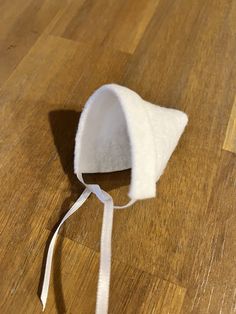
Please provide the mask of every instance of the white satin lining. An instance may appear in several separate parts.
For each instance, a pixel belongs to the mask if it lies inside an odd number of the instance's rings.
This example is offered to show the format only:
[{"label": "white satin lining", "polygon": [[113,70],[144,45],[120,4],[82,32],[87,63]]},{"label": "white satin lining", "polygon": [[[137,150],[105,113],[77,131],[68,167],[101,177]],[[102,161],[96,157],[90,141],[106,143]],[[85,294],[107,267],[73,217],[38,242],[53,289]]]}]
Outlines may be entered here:
[{"label": "white satin lining", "polygon": [[113,218],[114,208],[125,208],[131,205],[136,201],[132,200],[127,204],[123,206],[114,206],[112,197],[108,193],[101,189],[99,185],[86,185],[86,188],[83,192],[79,198],[70,209],[63,218],[55,231],[50,243],[47,254],[46,263],[41,294],[40,298],[43,306],[43,312],[46,305],[47,300],[50,281],[51,270],[53,254],[54,249],[57,237],[61,226],[76,210],[80,208],[90,195],[93,192],[104,205],[104,209],[101,237],[100,256],[100,261],[97,292],[96,310],[96,314],[104,314],[108,313],[109,297],[110,276],[111,270],[111,250],[112,232]]}]

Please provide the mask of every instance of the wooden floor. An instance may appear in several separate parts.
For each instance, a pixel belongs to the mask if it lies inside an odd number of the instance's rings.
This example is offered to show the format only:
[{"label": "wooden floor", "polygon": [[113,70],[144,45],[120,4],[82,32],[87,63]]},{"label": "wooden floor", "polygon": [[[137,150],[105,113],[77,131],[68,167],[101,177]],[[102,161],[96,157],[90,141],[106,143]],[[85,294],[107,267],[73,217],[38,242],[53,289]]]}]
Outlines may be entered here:
[{"label": "wooden floor", "polygon": [[[45,257],[45,247],[54,225],[81,193],[82,188],[73,174],[73,155],[74,137],[81,110],[87,98],[96,88],[105,83],[115,82],[129,87],[151,102],[185,111],[189,117],[189,124],[157,187],[157,198],[139,202],[129,209],[117,211],[114,218],[112,271],[109,313],[157,314],[199,313],[228,314],[236,312],[236,148],[236,1],[232,0],[67,0],[1,0],[0,5],[0,160],[0,314],[42,313],[38,296],[42,264]],[[53,264],[53,275],[46,313],[60,313],[87,314],[94,313],[96,297],[102,205],[92,196],[86,204],[65,224],[58,241]],[[99,182],[114,198],[117,203],[124,203],[129,181],[129,171],[111,175],[90,175],[89,180]]]}]

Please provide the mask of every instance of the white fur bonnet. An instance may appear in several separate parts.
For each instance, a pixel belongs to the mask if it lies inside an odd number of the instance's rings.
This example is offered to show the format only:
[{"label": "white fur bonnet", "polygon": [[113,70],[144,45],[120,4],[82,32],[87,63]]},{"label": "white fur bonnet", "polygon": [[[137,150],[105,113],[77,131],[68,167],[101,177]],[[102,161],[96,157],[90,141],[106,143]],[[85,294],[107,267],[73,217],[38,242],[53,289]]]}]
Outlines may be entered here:
[{"label": "white fur bonnet", "polygon": [[[137,200],[155,197],[156,193],[156,183],[163,173],[168,161],[172,154],[188,121],[187,115],[179,110],[164,108],[150,103],[144,100],[136,93],[125,87],[113,84],[103,86],[96,90],[88,100],[82,113],[76,137],[74,160],[74,170],[78,178],[85,186],[84,192],[64,217],[56,230],[49,246],[42,290],[41,299],[44,310],[46,303],[49,286],[51,266],[54,246],[59,229],[66,219],[76,211],[85,201],[91,193],[95,194],[104,205],[104,213],[101,238],[100,266],[97,295],[96,314],[106,314],[108,310],[111,257],[111,239],[114,208],[124,208],[129,206]],[[96,184],[86,184],[83,179],[82,173],[91,173],[110,172],[123,170],[131,168],[131,181],[129,191],[130,202],[124,206],[114,206],[112,198],[108,193],[104,191]]]}]

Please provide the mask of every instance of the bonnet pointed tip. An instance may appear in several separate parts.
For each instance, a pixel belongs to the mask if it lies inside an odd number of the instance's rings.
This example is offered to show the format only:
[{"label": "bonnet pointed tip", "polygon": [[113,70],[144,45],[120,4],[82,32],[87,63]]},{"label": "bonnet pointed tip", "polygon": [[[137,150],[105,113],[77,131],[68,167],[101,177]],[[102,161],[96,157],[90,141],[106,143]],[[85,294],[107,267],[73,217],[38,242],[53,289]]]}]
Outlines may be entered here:
[{"label": "bonnet pointed tip", "polygon": [[189,121],[188,115],[184,112],[181,111],[182,115],[182,119],[181,117],[182,121],[183,124],[185,128],[188,123]]}]

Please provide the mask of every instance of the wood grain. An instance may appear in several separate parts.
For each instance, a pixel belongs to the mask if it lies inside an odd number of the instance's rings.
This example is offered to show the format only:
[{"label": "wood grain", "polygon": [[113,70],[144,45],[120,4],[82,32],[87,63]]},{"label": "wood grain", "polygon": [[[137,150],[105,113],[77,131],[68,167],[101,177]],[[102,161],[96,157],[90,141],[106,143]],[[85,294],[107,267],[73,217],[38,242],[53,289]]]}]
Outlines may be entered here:
[{"label": "wood grain", "polygon": [[129,0],[122,0],[118,1],[112,0],[107,1],[103,0],[98,1],[90,0],[85,1],[83,0],[77,1],[73,0],[70,6],[66,7],[64,13],[56,24],[52,32],[52,34],[61,36],[66,38],[91,44],[92,45],[101,45],[105,48],[110,46],[128,53],[133,53],[141,38],[149,22],[152,17],[159,2],[159,0],[141,0],[137,1]]},{"label": "wood grain", "polygon": [[0,85],[4,82],[26,54],[54,17],[63,7],[67,1],[43,0],[44,1],[23,0],[14,0],[12,1],[1,1],[0,6],[1,15],[0,26]]},{"label": "wood grain", "polygon": [[235,98],[232,109],[228,124],[226,134],[224,143],[223,148],[224,149],[231,152],[236,153],[236,98]]},{"label": "wood grain", "polygon": [[[157,185],[157,198],[138,202],[129,209],[116,211],[114,220],[111,294],[108,313],[172,313],[234,313],[236,300],[235,287],[235,247],[236,162],[234,150],[228,148],[235,135],[232,127],[236,90],[236,3],[232,0],[190,2],[186,0],[134,1],[32,1],[4,2],[0,3],[3,16],[0,32],[4,47],[13,39],[19,40],[19,49],[14,56],[1,50],[0,125],[0,226],[0,271],[2,275],[0,286],[0,313],[41,313],[41,307],[37,294],[46,241],[58,220],[81,193],[82,187],[73,174],[73,159],[74,137],[83,105],[94,89],[105,83],[114,82],[130,87],[151,102],[184,110],[189,115],[189,124],[161,179]],[[47,313],[93,313],[95,307],[102,214],[102,205],[92,196],[86,203],[63,227],[56,251]],[[93,174],[86,177],[89,182],[97,182],[112,195],[117,204],[126,203],[131,171],[124,171],[110,174]],[[29,35],[37,28],[37,34]]]},{"label": "wood grain", "polygon": [[[56,288],[49,290],[49,299],[45,313],[94,313],[96,298],[96,286],[98,270],[99,254],[88,248],[78,244],[70,240],[59,237],[55,252],[52,275],[52,285]],[[186,289],[180,287],[117,261],[113,261],[112,266],[113,273],[111,280],[111,288],[112,292],[110,300],[111,307],[110,308],[111,313],[147,313],[153,313],[157,309],[162,313],[180,313],[182,303],[185,295]],[[11,294],[7,296],[1,308],[3,313],[13,313],[17,307],[20,313],[40,313],[41,310],[39,302],[35,302],[37,293],[38,285],[38,278],[40,274],[40,267],[42,260],[42,255],[38,254],[30,257],[31,268],[24,269],[24,274],[17,283],[21,288],[15,287],[11,290]],[[49,233],[44,230],[41,234],[39,238],[41,244],[46,242]],[[43,248],[37,247],[38,251]],[[37,226],[35,226],[35,231],[37,230]]]}]

